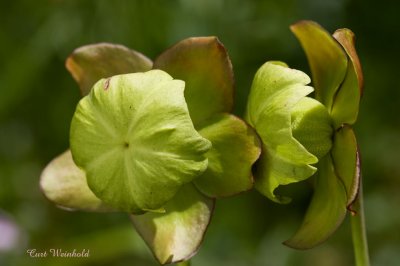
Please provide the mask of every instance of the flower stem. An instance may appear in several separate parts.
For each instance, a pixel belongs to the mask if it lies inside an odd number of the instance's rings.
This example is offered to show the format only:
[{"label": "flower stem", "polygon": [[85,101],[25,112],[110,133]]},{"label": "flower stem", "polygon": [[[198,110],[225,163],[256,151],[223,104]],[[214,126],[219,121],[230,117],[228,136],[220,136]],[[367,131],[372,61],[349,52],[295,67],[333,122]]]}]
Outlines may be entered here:
[{"label": "flower stem", "polygon": [[190,260],[185,260],[187,261],[183,261],[176,264],[176,266],[190,266],[191,264]]},{"label": "flower stem", "polygon": [[355,212],[355,214],[351,216],[351,221],[352,235],[354,250],[356,266],[368,266],[370,265],[367,240],[366,231],[365,219],[363,201],[363,196],[362,183],[360,178],[360,187],[358,196],[353,204],[353,208]]}]

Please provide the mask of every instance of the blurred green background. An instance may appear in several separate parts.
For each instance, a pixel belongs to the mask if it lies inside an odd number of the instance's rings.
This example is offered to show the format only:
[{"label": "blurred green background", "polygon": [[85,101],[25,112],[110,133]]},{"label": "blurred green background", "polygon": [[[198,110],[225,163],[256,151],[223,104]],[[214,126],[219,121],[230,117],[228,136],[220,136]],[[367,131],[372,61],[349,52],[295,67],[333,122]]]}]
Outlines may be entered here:
[{"label": "blurred green background", "polygon": [[[289,25],[301,19],[315,20],[332,32],[337,28],[348,27],[356,33],[358,51],[363,65],[365,77],[365,91],[356,130],[362,152],[366,217],[372,265],[399,265],[400,261],[400,126],[398,117],[400,104],[399,69],[400,26],[397,17],[400,4],[391,5],[383,1],[339,0],[335,1],[319,0],[241,0],[117,0],[113,1],[65,0],[19,0],[15,1],[0,1],[0,211],[0,265],[121,265],[146,266],[157,265],[146,247],[135,232],[125,214],[102,214],[64,211],[49,203],[40,192],[38,184],[41,171],[50,160],[68,148],[69,125],[75,107],[80,97],[78,88],[64,67],[64,61],[74,48],[88,43],[109,42],[124,44],[153,58],[175,42],[190,36],[217,35],[225,45],[233,62],[236,79],[236,113],[241,115],[254,72],[267,60],[283,60],[293,67],[309,72],[305,56],[299,44],[289,30]],[[271,202],[256,192],[249,193],[218,201],[214,218],[201,248],[193,260],[193,266],[306,266],[353,265],[352,245],[348,218],[334,236],[321,246],[307,251],[296,251],[283,246],[281,242],[289,238],[299,225],[311,195],[310,185],[306,182],[285,189],[294,199],[293,203],[282,206]],[[90,249],[90,259],[76,259],[29,258],[25,250],[34,248],[40,251],[52,248],[74,249]]]}]

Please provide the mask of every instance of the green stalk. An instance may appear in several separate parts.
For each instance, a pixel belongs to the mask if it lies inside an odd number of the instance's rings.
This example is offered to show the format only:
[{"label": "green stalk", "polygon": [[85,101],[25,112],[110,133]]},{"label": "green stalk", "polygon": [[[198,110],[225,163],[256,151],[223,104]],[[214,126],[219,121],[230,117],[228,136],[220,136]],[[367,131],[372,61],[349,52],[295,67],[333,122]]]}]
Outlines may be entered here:
[{"label": "green stalk", "polygon": [[367,240],[366,231],[365,219],[363,203],[363,196],[362,183],[360,178],[360,186],[359,193],[354,203],[353,202],[353,207],[355,214],[351,216],[351,221],[352,235],[354,250],[356,266],[368,266],[370,265]]},{"label": "green stalk", "polygon": [[186,260],[188,261],[183,261],[176,264],[176,266],[190,266],[191,265],[190,260]]}]

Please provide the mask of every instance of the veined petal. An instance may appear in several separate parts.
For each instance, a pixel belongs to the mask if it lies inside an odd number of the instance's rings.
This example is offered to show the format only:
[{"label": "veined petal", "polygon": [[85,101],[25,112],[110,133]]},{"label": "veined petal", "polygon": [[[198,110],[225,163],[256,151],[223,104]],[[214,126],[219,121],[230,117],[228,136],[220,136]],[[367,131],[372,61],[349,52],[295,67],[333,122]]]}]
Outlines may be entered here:
[{"label": "veined petal", "polygon": [[182,185],[190,182],[206,170],[208,163],[205,154],[211,147],[211,143],[205,139],[195,130],[188,111],[184,96],[184,81],[174,80],[166,73],[160,70],[152,70],[148,72],[120,75],[101,80],[94,86],[89,95],[85,97],[79,102],[71,124],[70,137],[71,150],[75,163],[86,172],[89,186],[96,196],[111,206],[130,212],[159,209],[176,194]]}]

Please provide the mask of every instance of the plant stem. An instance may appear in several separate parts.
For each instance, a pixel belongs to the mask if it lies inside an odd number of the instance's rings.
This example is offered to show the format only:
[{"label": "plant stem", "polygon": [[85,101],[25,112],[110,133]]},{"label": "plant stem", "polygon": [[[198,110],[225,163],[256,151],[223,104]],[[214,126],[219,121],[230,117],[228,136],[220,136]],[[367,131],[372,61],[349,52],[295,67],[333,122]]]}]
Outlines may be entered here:
[{"label": "plant stem", "polygon": [[190,260],[186,260],[188,261],[183,261],[176,264],[176,266],[190,266],[191,265]]},{"label": "plant stem", "polygon": [[365,219],[363,201],[363,192],[361,178],[360,179],[360,184],[359,193],[354,203],[353,202],[353,207],[355,214],[351,216],[351,221],[352,235],[354,250],[356,266],[368,266],[370,265],[367,240],[366,231]]}]

